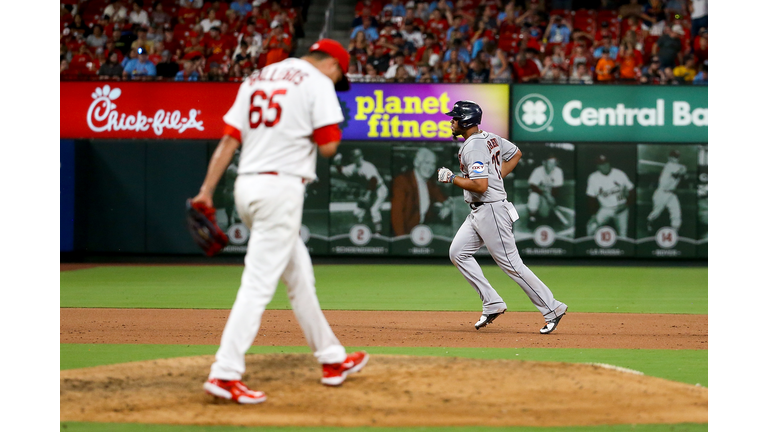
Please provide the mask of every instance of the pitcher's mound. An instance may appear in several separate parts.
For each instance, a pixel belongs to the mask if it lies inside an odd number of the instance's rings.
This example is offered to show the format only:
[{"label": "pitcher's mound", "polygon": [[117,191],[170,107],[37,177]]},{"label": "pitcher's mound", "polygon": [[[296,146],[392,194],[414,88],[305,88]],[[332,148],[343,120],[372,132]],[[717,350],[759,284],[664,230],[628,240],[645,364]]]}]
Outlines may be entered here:
[{"label": "pitcher's mound", "polygon": [[584,364],[531,362],[525,361],[374,355],[364,370],[349,377],[342,387],[331,388],[320,385],[321,369],[310,354],[287,355],[249,355],[246,359],[248,371],[242,380],[252,388],[266,392],[268,399],[263,404],[247,406],[215,399],[201,390],[214,356],[167,359],[62,371],[60,381],[61,421],[77,421],[208,425],[335,426],[438,426],[463,425],[512,426],[516,425],[539,426],[662,423],[707,423],[708,393],[706,388]]}]

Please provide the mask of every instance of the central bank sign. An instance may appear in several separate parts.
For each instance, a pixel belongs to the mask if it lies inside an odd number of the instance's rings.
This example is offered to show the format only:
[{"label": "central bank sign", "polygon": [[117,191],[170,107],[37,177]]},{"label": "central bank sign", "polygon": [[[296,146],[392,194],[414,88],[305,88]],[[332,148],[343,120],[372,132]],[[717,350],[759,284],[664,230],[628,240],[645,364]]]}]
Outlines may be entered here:
[{"label": "central bank sign", "polygon": [[513,87],[512,120],[512,134],[515,141],[575,141],[598,142],[602,141],[655,142],[708,142],[708,100],[707,87],[631,86],[519,85]]}]

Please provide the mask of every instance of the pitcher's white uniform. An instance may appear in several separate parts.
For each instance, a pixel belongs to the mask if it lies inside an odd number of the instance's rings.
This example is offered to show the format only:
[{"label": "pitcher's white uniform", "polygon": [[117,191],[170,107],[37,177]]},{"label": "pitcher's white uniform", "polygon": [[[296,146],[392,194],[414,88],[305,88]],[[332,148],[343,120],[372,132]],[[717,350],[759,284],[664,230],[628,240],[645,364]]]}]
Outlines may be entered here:
[{"label": "pitcher's white uniform", "polygon": [[634,188],[634,184],[632,183],[624,172],[615,168],[611,168],[610,172],[606,175],[598,171],[594,172],[589,176],[587,184],[587,196],[592,197],[596,197],[601,206],[596,215],[597,226],[588,226],[587,235],[593,235],[597,227],[605,225],[612,220],[615,222],[619,237],[626,237],[628,232],[628,224],[629,212],[627,207],[620,211],[617,207],[626,204],[628,192]]},{"label": "pitcher's white uniform", "polygon": [[332,80],[306,61],[298,58],[289,58],[253,74],[241,85],[234,104],[223,118],[229,131],[241,137],[242,149],[235,189],[235,201],[239,215],[251,231],[240,288],[223,333],[221,343],[209,377],[224,380],[240,380],[245,368],[244,356],[256,336],[264,310],[274,295],[279,278],[285,282],[292,307],[312,351],[319,363],[339,363],[345,361],[346,352],[332,331],[320,308],[315,289],[315,281],[309,253],[299,236],[306,183],[316,179],[316,146],[310,139],[314,131],[322,127],[340,123],[344,120]]},{"label": "pitcher's white uniform", "polygon": [[669,161],[664,166],[660,175],[658,187],[653,195],[653,209],[647,218],[649,223],[653,221],[660,216],[661,212],[666,208],[669,210],[670,222],[673,229],[678,230],[682,223],[680,202],[677,196],[674,192],[680,181],[687,171],[687,167],[677,162]]},{"label": "pitcher's white uniform", "polygon": [[[541,165],[533,170],[528,180],[529,185],[534,185],[546,193],[551,194],[552,189],[562,187],[564,183],[564,177],[562,169],[556,166],[550,173],[546,173],[545,166]],[[529,194],[527,206],[530,212],[534,213],[538,212],[539,208],[543,203],[544,207],[541,213],[545,216],[549,214],[550,206],[549,202],[545,200],[542,202],[542,196],[536,192],[532,191]]]}]

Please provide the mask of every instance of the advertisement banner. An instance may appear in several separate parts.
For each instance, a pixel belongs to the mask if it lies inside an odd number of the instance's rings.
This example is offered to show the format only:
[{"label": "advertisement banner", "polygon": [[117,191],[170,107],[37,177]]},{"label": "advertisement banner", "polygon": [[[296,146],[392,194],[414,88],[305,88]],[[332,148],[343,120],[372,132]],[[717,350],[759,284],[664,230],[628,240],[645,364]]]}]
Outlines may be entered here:
[{"label": "advertisement banner", "polygon": [[517,143],[523,155],[517,166],[510,176],[514,175],[514,192],[507,190],[510,200],[515,206],[520,218],[514,225],[514,233],[517,245],[521,255],[534,256],[571,256],[573,252],[573,244],[575,221],[575,206],[574,202],[575,182],[575,145],[570,143]]},{"label": "advertisement banner", "polygon": [[[392,254],[401,256],[416,255],[432,255],[447,256],[450,244],[455,233],[452,217],[456,200],[452,198],[455,186],[437,182],[437,167],[449,165],[456,159],[454,146],[449,145],[422,143],[412,143],[392,146],[392,168],[393,174],[391,200]],[[460,199],[460,204],[466,204]]]},{"label": "advertisement banner", "polygon": [[60,142],[60,252],[73,251],[74,239],[75,172],[75,144],[73,140],[68,140],[62,139]]},{"label": "advertisement banner", "polygon": [[220,139],[224,126],[222,116],[228,111],[235,99],[239,85],[235,83],[167,83],[111,82],[107,84],[95,82],[61,82],[60,87],[60,138],[101,138],[190,139]]},{"label": "advertisement banner", "polygon": [[708,255],[708,145],[699,145],[698,170],[699,179],[698,184],[698,238],[697,256],[706,258]]},{"label": "advertisement banner", "polygon": [[637,152],[637,145],[619,144],[583,144],[578,147],[576,165],[577,178],[575,195],[576,225],[574,252],[576,256],[622,257],[633,257],[635,250],[635,219]]},{"label": "advertisement banner", "polygon": [[[169,83],[123,82],[98,83],[90,82],[61,82],[60,87],[60,137],[66,138],[220,139],[224,124],[222,118],[233,103],[239,87],[238,83]],[[353,84],[351,91],[338,93],[346,121],[342,124],[344,140],[445,140],[451,138],[450,119],[444,115],[459,100],[468,99],[476,101],[484,110],[483,127],[507,138],[509,131],[509,86],[505,84]]]},{"label": "advertisement banner", "polygon": [[637,236],[636,257],[666,257],[689,258],[696,257],[698,200],[697,198],[699,145],[689,145],[638,144],[637,189]]},{"label": "advertisement banner", "polygon": [[354,143],[345,142],[331,161],[330,172],[330,254],[388,255],[390,250],[390,225],[391,168],[392,146],[388,143]]},{"label": "advertisement banner", "polygon": [[708,87],[686,86],[636,86],[611,85],[593,86],[565,85],[514,85],[513,90],[513,101],[511,108],[512,135],[515,141],[639,142],[706,142],[708,138]]},{"label": "advertisement banner", "polygon": [[451,139],[450,119],[443,114],[451,110],[454,103],[460,100],[471,100],[477,102],[483,110],[482,128],[493,132],[508,139],[509,127],[509,86],[505,84],[394,84],[354,83],[349,91],[338,94],[346,120],[343,126],[343,139],[402,141],[442,140]]}]

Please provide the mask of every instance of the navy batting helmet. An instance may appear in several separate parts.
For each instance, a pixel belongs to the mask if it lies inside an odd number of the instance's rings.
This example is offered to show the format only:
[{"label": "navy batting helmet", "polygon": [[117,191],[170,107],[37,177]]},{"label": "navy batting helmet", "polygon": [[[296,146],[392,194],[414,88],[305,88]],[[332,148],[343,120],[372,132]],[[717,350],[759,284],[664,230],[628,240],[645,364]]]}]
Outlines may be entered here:
[{"label": "navy batting helmet", "polygon": [[445,114],[454,118],[458,119],[458,125],[462,128],[467,128],[479,125],[482,120],[482,110],[478,104],[472,101],[463,100],[465,101],[459,101],[455,103],[453,109]]}]

